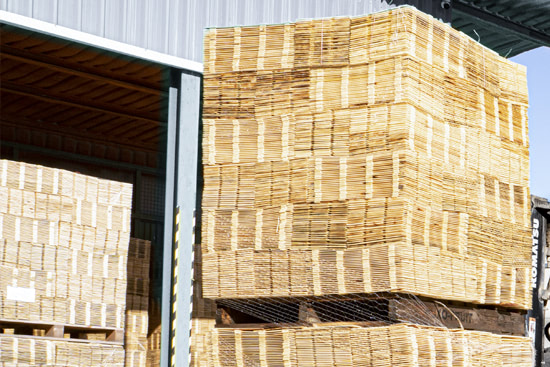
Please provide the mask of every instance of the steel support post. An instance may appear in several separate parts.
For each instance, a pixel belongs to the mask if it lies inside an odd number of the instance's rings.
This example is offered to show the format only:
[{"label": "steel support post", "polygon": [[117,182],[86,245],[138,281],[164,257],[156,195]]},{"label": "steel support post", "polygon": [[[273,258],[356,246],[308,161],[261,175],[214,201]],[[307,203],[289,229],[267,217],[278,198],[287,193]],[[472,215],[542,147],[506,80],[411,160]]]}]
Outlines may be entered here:
[{"label": "steel support post", "polygon": [[161,366],[189,366],[190,358],[190,330],[191,326],[194,241],[199,141],[200,99],[201,76],[197,74],[184,73],[175,70],[172,75],[172,84],[169,91],[169,106],[167,156],[165,219],[163,267]]}]

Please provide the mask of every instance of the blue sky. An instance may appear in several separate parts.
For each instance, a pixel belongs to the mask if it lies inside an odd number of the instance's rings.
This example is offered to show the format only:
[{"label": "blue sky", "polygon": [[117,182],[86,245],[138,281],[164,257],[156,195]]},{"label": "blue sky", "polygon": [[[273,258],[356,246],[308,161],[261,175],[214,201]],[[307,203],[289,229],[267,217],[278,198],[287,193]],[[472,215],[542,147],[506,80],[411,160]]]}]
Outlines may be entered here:
[{"label": "blue sky", "polygon": [[544,197],[550,200],[550,47],[539,47],[539,48],[526,52],[511,58],[512,61],[522,64],[527,66],[527,73],[529,97],[529,102],[530,106],[528,111],[529,125],[530,155],[531,164],[530,169],[530,178],[531,194]]}]

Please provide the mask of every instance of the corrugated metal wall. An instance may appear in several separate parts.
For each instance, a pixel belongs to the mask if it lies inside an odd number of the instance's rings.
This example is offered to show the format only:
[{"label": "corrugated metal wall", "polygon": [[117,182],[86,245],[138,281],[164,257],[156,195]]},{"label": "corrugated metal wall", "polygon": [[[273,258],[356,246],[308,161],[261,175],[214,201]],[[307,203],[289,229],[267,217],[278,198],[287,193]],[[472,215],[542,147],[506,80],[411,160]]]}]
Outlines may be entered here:
[{"label": "corrugated metal wall", "polygon": [[0,9],[103,37],[148,49],[196,61],[202,62],[202,40],[204,28],[209,27],[291,22],[297,19],[349,15],[361,15],[383,10],[406,3],[411,4],[446,21],[450,15],[444,13],[439,1],[425,0],[241,0],[0,0]]}]

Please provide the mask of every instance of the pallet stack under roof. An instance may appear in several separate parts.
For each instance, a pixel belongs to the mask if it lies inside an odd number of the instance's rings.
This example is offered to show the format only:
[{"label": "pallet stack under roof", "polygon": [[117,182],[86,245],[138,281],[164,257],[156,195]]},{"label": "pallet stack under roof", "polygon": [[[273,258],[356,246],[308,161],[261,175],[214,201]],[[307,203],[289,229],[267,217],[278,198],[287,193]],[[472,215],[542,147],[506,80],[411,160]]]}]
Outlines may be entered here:
[{"label": "pallet stack under roof", "polygon": [[[122,342],[125,319],[128,244],[130,232],[130,218],[132,199],[132,185],[100,179],[76,173],[19,162],[0,160],[0,323],[3,331],[1,343],[3,349],[23,348],[19,356],[27,355],[35,359],[36,364],[45,363],[56,365],[96,365],[107,357],[109,365],[121,365],[125,362]],[[13,362],[9,353],[1,353],[2,362],[34,364],[28,361]],[[58,350],[43,363],[44,347],[49,351]],[[82,343],[82,339],[87,339],[88,343]]]},{"label": "pallet stack under roof", "polygon": [[[203,135],[204,187],[202,205],[202,290],[205,297],[215,299],[254,299],[272,297],[306,297],[398,292],[442,299],[522,309],[530,308],[529,173],[527,111],[528,103],[525,68],[505,59],[458,31],[411,7],[402,7],[362,17],[306,20],[291,24],[209,29],[205,35]],[[246,346],[232,347],[245,331],[212,332],[214,346],[221,337],[235,354],[222,365],[237,365]],[[317,355],[311,349],[300,349],[297,339],[294,352],[278,348],[274,358],[290,353]],[[270,341],[264,334],[251,330],[254,347]],[[518,366],[530,362],[530,355],[518,352]],[[519,349],[526,347],[528,340],[519,338]],[[406,350],[402,361],[410,359],[414,352]],[[286,361],[284,365],[305,365]],[[382,347],[382,355],[392,348]]]}]

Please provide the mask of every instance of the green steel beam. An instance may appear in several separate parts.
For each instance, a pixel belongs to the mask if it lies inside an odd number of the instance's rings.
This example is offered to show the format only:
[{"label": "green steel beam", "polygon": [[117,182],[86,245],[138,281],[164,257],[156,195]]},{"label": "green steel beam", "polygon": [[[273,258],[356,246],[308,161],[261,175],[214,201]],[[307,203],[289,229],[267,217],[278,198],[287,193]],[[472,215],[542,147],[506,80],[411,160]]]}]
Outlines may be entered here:
[{"label": "green steel beam", "polygon": [[468,4],[459,0],[453,0],[452,7],[453,14],[470,18],[475,18],[475,22],[479,22],[484,26],[493,28],[496,27],[513,34],[523,39],[527,38],[534,43],[541,46],[550,46],[550,35],[542,31],[524,25],[477,7]]}]

